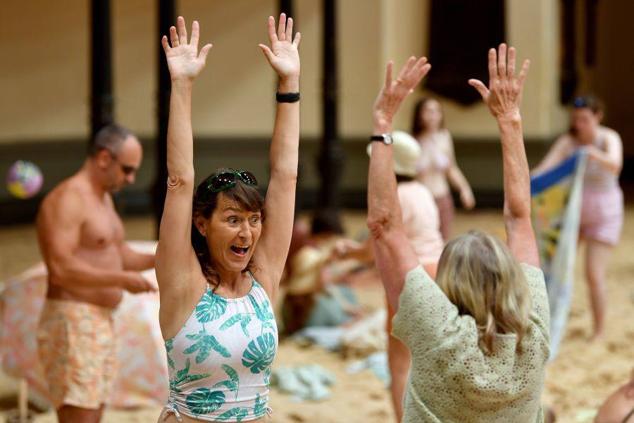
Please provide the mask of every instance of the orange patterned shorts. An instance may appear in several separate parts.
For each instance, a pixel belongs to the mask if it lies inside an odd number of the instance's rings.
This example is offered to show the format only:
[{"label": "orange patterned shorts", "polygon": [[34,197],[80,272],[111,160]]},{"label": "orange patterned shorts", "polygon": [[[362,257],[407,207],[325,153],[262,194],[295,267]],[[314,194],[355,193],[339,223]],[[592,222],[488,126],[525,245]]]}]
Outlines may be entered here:
[{"label": "orange patterned shorts", "polygon": [[98,409],[109,397],[116,368],[116,349],[112,314],[112,310],[90,304],[72,301],[47,299],[43,309],[38,330],[38,351],[45,378],[48,382],[50,398],[55,408],[67,405],[89,409]]}]

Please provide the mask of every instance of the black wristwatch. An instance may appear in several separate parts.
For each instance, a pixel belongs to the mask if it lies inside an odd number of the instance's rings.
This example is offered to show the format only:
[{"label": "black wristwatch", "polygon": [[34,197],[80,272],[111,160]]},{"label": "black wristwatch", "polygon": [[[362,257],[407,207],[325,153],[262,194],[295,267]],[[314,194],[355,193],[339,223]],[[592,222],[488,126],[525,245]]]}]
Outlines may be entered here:
[{"label": "black wristwatch", "polygon": [[385,133],[383,134],[377,135],[373,135],[370,137],[370,141],[377,142],[382,142],[387,145],[389,145],[393,144],[393,139],[391,134],[389,133]]}]

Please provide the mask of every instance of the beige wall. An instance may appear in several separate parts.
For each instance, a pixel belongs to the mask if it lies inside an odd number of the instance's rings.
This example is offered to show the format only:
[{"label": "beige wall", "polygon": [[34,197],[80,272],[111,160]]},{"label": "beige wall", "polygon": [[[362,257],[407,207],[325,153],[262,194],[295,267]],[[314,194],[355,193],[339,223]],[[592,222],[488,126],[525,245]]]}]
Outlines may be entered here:
[{"label": "beige wall", "polygon": [[[531,58],[531,66],[523,101],[524,129],[527,137],[536,138],[548,137],[564,129],[566,125],[565,110],[558,104],[559,98],[558,90],[559,72],[558,52],[559,44],[559,23],[557,3],[550,0],[507,0],[506,9],[507,38],[509,43],[515,46],[521,59]],[[400,9],[392,7],[394,1],[382,0],[384,35],[383,62],[393,58],[398,66],[411,54],[428,54],[428,22],[425,18],[430,6],[430,0],[399,0]],[[495,136],[497,129],[486,108],[482,104],[469,107],[465,107],[455,102],[441,98],[445,110],[447,125],[455,136],[474,138]],[[404,106],[394,126],[408,129],[411,125],[410,121],[415,95]],[[482,51],[484,62],[486,58],[486,51]],[[434,96],[433,92],[424,94]]]},{"label": "beige wall", "polygon": [[54,2],[43,0],[33,0],[22,2],[4,2],[0,16],[0,54],[2,58],[0,69],[0,142],[26,138],[58,138],[83,136],[88,133],[88,41],[86,34],[88,9],[84,0],[62,0]]},{"label": "beige wall", "polygon": [[[0,67],[0,78],[3,94],[0,100],[0,143],[28,139],[54,139],[86,136],[88,132],[89,78],[89,11],[84,1],[66,0],[55,2],[32,0],[28,2],[10,2],[4,5],[0,20],[0,50],[6,64]],[[201,23],[203,39],[214,43],[207,68],[197,81],[193,107],[195,134],[203,136],[267,136],[272,130],[275,78],[256,44],[266,41],[266,16],[276,11],[277,0],[180,0],[180,12],[190,19],[195,16]],[[410,54],[425,54],[427,28],[426,13],[430,0],[342,0],[338,2],[340,90],[340,128],[343,137],[365,136],[370,128],[370,108],[383,77],[385,61],[392,58],[399,67]],[[144,0],[113,0],[114,84],[117,119],[141,135],[152,136],[155,132],[156,65],[158,50],[155,2]],[[550,136],[565,127],[564,113],[558,105],[558,21],[555,3],[549,0],[508,0],[509,39],[518,49],[521,57],[531,57],[532,66],[524,101],[526,135],[536,137]],[[321,54],[322,1],[295,0],[297,19],[302,36],[302,133],[306,136],[319,136],[321,129]],[[495,126],[483,106],[465,108],[446,100],[445,107],[449,129],[457,136],[490,137],[496,133]],[[396,127],[408,128],[413,99],[409,99],[397,121]],[[26,21],[33,29],[25,32]]]}]

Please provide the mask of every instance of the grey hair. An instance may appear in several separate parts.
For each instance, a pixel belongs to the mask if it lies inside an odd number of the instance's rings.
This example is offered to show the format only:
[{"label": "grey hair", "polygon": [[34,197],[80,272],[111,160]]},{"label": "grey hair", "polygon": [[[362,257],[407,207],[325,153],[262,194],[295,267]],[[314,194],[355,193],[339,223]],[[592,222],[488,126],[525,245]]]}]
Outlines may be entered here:
[{"label": "grey hair", "polygon": [[100,129],[94,137],[89,148],[89,156],[93,157],[102,150],[107,150],[115,155],[119,152],[126,138],[132,135],[132,132],[128,129],[122,126],[115,124],[109,124]]}]

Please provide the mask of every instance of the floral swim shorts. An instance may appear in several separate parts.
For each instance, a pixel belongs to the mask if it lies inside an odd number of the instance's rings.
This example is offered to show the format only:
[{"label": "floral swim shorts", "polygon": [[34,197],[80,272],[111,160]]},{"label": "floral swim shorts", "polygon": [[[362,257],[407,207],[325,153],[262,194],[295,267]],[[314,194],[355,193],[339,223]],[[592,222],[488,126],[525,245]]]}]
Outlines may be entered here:
[{"label": "floral swim shorts", "polygon": [[49,396],[55,408],[67,405],[89,409],[99,409],[109,397],[116,368],[116,349],[112,313],[111,309],[74,301],[47,299],[43,309],[38,330],[38,352],[44,375],[49,387]]}]

